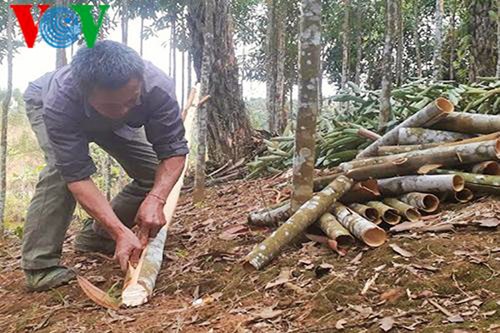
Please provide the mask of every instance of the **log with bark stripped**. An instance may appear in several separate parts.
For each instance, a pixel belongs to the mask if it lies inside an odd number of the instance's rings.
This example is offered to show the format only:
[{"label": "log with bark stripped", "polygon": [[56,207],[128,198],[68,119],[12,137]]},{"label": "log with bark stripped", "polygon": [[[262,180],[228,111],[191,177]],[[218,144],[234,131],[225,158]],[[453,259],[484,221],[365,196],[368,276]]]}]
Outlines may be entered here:
[{"label": "log with bark stripped", "polygon": [[358,203],[354,203],[347,206],[351,209],[363,217],[377,225],[381,223],[382,222],[381,217],[378,210],[377,209],[363,204]]},{"label": "log with bark stripped", "polygon": [[354,239],[347,229],[344,228],[336,218],[333,214],[327,212],[321,217],[318,223],[322,231],[331,239],[336,241],[338,245],[343,247],[350,245],[354,242]]},{"label": "log with bark stripped", "polygon": [[383,222],[384,222],[390,225],[394,225],[398,224],[401,220],[401,216],[398,215],[398,211],[390,206],[378,201],[371,201],[366,204],[369,206],[376,209],[381,217]]},{"label": "log with bark stripped", "polygon": [[414,193],[409,193],[399,197],[399,200],[409,205],[425,212],[430,213],[435,212],[438,208],[440,203],[439,198],[432,194],[422,193],[412,192]]},{"label": "log with bark stripped", "polygon": [[280,253],[283,248],[301,234],[324,214],[333,203],[337,201],[340,197],[350,189],[353,184],[352,180],[344,176],[340,176],[324,189],[320,192],[316,194],[299,208],[288,220],[260,244],[256,245],[252,251],[245,259],[245,266],[254,268],[258,270],[262,268]]},{"label": "log with bark stripped", "polygon": [[433,125],[448,114],[452,113],[454,109],[453,104],[444,98],[439,98],[430,104],[425,108],[416,113],[388,132],[357,155],[357,158],[373,156],[377,154],[379,146],[393,145],[397,143],[398,132],[400,128],[411,127],[427,127]]},{"label": "log with bark stripped", "polygon": [[449,191],[456,192],[462,190],[464,187],[464,179],[457,175],[425,175],[423,176],[412,176],[398,177],[378,180],[378,186],[380,191],[383,196],[396,196],[412,192],[427,192],[431,193],[440,192],[445,192]]},{"label": "log with bark stripped", "polygon": [[421,219],[421,215],[419,211],[413,207],[401,201],[394,198],[386,198],[383,200],[385,204],[397,210],[400,215],[405,217],[408,221],[413,222],[415,222]]}]

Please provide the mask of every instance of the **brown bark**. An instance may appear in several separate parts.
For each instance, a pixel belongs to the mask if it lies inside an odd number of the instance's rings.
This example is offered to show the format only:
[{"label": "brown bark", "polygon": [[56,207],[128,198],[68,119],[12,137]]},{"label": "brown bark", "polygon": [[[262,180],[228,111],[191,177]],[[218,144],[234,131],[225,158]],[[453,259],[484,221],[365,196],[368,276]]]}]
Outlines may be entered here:
[{"label": "brown bark", "polygon": [[439,198],[432,194],[412,192],[399,197],[399,200],[411,206],[428,213],[432,213],[436,211],[439,207],[439,202],[440,204]]},{"label": "brown bark", "polygon": [[353,235],[371,247],[377,247],[383,245],[387,239],[385,231],[373,223],[365,219],[345,206],[339,203],[335,203],[330,210],[331,212],[346,229]]},{"label": "brown bark", "polygon": [[452,166],[470,163],[475,163],[499,158],[500,148],[500,142],[496,140],[480,143],[476,143],[464,145],[447,147],[441,147],[430,149],[420,152],[414,156],[394,160],[390,162],[362,167],[346,172],[347,176],[357,181],[361,181],[373,178],[386,178],[413,174],[423,167],[430,165],[445,166]]},{"label": "brown bark", "polygon": [[392,145],[397,143],[397,137],[400,128],[409,127],[425,127],[430,126],[437,122],[448,114],[453,112],[454,108],[453,104],[444,98],[439,98],[430,104],[425,108],[421,110],[388,132],[381,138],[362,151],[357,157],[359,158],[372,156],[376,155],[380,146]]},{"label": "brown bark", "polygon": [[251,253],[245,259],[246,265],[252,266],[258,270],[262,268],[280,253],[283,248],[303,232],[323,215],[336,200],[349,190],[352,185],[352,181],[344,176],[340,176],[323,190],[315,195],[303,205],[281,226],[270,236],[260,244],[254,247]]},{"label": "brown bark", "polygon": [[389,206],[396,210],[400,215],[405,217],[408,221],[413,222],[415,222],[421,219],[421,215],[418,211],[418,210],[411,206],[399,200],[392,198],[386,198],[385,200],[384,198],[384,203]]},{"label": "brown bark", "polygon": [[491,115],[457,112],[451,114],[434,124],[431,128],[434,129],[451,131],[470,134],[492,134],[490,133],[500,132],[500,115]]},{"label": "brown bark", "polygon": [[319,108],[318,97],[319,78],[321,74],[320,67],[321,39],[321,0],[302,0],[302,14],[300,26],[299,77],[299,110],[297,116],[297,121],[295,135],[295,143],[293,169],[293,193],[291,206],[292,212],[297,209],[310,198],[313,192],[313,180],[316,144],[316,120]]},{"label": "brown bark", "polygon": [[430,192],[430,193],[451,191],[456,192],[462,190],[464,187],[464,180],[462,177],[455,175],[426,175],[422,176],[411,176],[382,179],[378,180],[378,186],[380,191],[383,196],[395,196],[412,192]]}]

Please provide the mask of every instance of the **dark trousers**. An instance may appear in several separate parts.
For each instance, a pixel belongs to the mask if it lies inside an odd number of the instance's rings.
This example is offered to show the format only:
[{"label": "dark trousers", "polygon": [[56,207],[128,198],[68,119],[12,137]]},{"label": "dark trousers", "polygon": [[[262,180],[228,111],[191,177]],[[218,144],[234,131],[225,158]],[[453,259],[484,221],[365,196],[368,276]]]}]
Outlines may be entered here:
[{"label": "dark trousers", "polygon": [[[35,193],[28,210],[24,230],[22,253],[22,269],[41,269],[59,265],[64,239],[76,205],[75,199],[67,187],[66,183],[55,167],[55,158],[53,149],[49,141],[43,118],[43,108],[26,105],[28,118],[45,157],[46,165],[40,174]],[[156,170],[159,163],[150,143],[145,139],[144,131],[140,130],[133,139],[125,139],[111,132],[96,133],[92,135],[93,141],[118,161],[132,180],[111,202],[112,208],[120,220],[128,227],[132,227],[138,208],[153,185]],[[99,223],[94,222],[94,229],[96,233],[109,238],[106,232]]]}]

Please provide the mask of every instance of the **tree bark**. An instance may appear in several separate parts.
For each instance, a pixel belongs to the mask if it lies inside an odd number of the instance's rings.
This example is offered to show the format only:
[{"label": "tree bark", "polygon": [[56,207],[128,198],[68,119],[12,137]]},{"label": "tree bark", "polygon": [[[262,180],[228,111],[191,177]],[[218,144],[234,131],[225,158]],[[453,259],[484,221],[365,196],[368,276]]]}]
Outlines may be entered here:
[{"label": "tree bark", "polygon": [[278,227],[280,223],[286,221],[291,216],[290,209],[290,201],[286,201],[279,204],[264,208],[260,210],[256,211],[250,213],[248,217],[248,222],[250,225],[257,226]]},{"label": "tree bark", "polygon": [[[233,25],[230,12],[230,0],[214,0],[215,6],[212,17],[214,37],[212,46],[213,60],[209,73],[210,90],[207,95],[211,95],[210,106],[207,116],[207,138],[209,159],[216,165],[222,165],[231,160],[236,161],[248,155],[254,149],[253,132],[245,108],[240,86],[237,61],[234,48],[233,35]],[[207,20],[205,16],[206,12],[205,7],[207,6],[204,1],[189,0],[187,19],[190,36],[194,67],[197,77],[200,78],[201,70],[201,62],[204,46],[209,44],[204,41],[202,27]]]},{"label": "tree bark", "polygon": [[13,29],[14,23],[12,10],[7,10],[7,25],[6,29],[7,35],[7,89],[2,104],[0,136],[0,239],[3,239],[4,235],[6,195],[6,171],[8,136],[8,112],[12,96],[13,64]]},{"label": "tree bark", "polygon": [[420,79],[421,78],[423,77],[423,72],[422,59],[420,45],[420,38],[418,30],[420,19],[417,6],[414,6],[414,21],[412,31],[413,29],[413,38],[415,50],[416,62],[416,69],[417,75]]},{"label": "tree bark", "polygon": [[423,193],[412,192],[399,197],[399,200],[411,206],[428,213],[433,213],[438,209],[440,201],[436,196],[431,194]]},{"label": "tree bark", "polygon": [[128,0],[122,0],[121,17],[121,39],[123,44],[128,45],[128,10],[129,12],[128,4]]},{"label": "tree bark", "polygon": [[396,0],[395,3],[397,12],[396,19],[397,44],[396,67],[396,76],[395,80],[398,87],[402,84],[403,64],[404,39],[404,26],[403,17],[402,0]]},{"label": "tree bark", "polygon": [[444,0],[436,0],[435,11],[435,19],[434,42],[433,69],[433,78],[436,80],[442,80],[442,63],[443,33],[443,26],[444,4]]},{"label": "tree bark", "polygon": [[412,128],[400,128],[398,132],[398,145],[412,145],[434,143],[441,143],[454,142],[463,140],[471,138],[471,135],[468,135],[461,133],[446,131],[431,130],[422,128],[410,127]]},{"label": "tree bark", "polygon": [[320,219],[318,223],[322,231],[331,239],[337,241],[338,246],[345,246],[350,245],[354,243],[354,239],[347,229],[344,228],[336,218],[330,213],[325,213]]},{"label": "tree bark", "polygon": [[385,196],[396,196],[412,192],[428,192],[432,193],[439,192],[446,192],[451,191],[456,192],[462,190],[464,187],[464,180],[462,177],[454,175],[426,175],[422,176],[411,176],[382,179],[378,180],[378,185],[382,195]]},{"label": "tree bark", "polygon": [[386,0],[386,14],[385,37],[382,61],[382,71],[383,71],[381,92],[380,97],[379,131],[380,130],[384,129],[392,116],[391,103],[390,99],[391,95],[392,77],[392,69],[393,59],[392,55],[393,45],[394,19],[394,14],[395,0]]},{"label": "tree bark", "polygon": [[447,115],[447,117],[440,120],[430,128],[434,129],[451,131],[470,134],[489,134],[497,132],[500,132],[500,115],[491,115],[457,112],[452,114]]},{"label": "tree bark", "polygon": [[[197,147],[196,160],[193,195],[193,203],[201,203],[205,197],[206,160],[207,148],[207,115],[211,101],[203,104],[197,115],[196,123],[197,133]],[[214,38],[214,26],[215,4],[215,0],[207,0],[205,3],[205,19],[203,27],[203,37],[204,41],[201,77],[200,98],[209,95],[211,90],[211,80],[210,78],[213,66],[214,58],[213,48]]]},{"label": "tree bark", "polygon": [[401,218],[398,214],[397,210],[381,202],[377,201],[371,201],[367,203],[368,206],[376,209],[384,222],[390,225],[394,225],[398,224],[401,220]]},{"label": "tree bark", "polygon": [[428,166],[441,167],[453,166],[486,161],[500,158],[500,142],[496,140],[477,143],[464,145],[447,147],[440,147],[426,150],[405,158],[401,158],[380,164],[373,164],[348,171],[344,174],[357,181],[362,181],[374,178],[387,178],[396,176],[400,176],[422,172],[422,168],[428,168]]},{"label": "tree bark", "polygon": [[453,104],[444,98],[439,98],[430,104],[425,108],[416,113],[388,132],[381,138],[373,143],[357,155],[357,158],[373,156],[377,154],[378,148],[379,146],[396,144],[398,133],[400,128],[409,127],[424,127],[431,126],[439,120],[443,118],[454,110]]},{"label": "tree bark", "polygon": [[497,61],[496,74],[496,78],[500,78],[500,0],[497,0],[497,46]]},{"label": "tree bark", "polygon": [[469,15],[470,19],[469,28],[469,33],[471,36],[471,50],[472,59],[470,74],[471,81],[477,81],[478,77],[488,77],[496,75],[495,68],[496,64],[495,59],[497,56],[498,52],[495,52],[495,38],[492,38],[498,30],[497,23],[493,18],[492,12],[499,12],[495,8],[495,4],[497,4],[497,0],[473,0],[469,2]]},{"label": "tree bark", "polygon": [[492,186],[500,186],[500,176],[485,175],[461,172],[450,170],[436,170],[436,173],[447,175],[455,175],[463,178],[466,184],[472,184]]},{"label": "tree bark", "polygon": [[344,0],[344,15],[342,29],[342,64],[341,83],[340,87],[342,91],[345,91],[347,83],[349,79],[349,53],[350,43],[349,39],[350,33],[350,9],[351,11],[350,4],[350,0]]},{"label": "tree bark", "polygon": [[346,229],[353,235],[371,247],[377,247],[383,245],[387,239],[385,231],[373,223],[365,219],[345,206],[339,203],[335,203],[331,208],[331,212]]},{"label": "tree bark", "polygon": [[413,222],[415,222],[421,219],[421,215],[419,211],[411,206],[403,202],[393,198],[387,198],[383,200],[385,204],[391,207],[396,210],[400,215],[405,217],[408,221]]},{"label": "tree bark", "polygon": [[[66,49],[64,48],[57,48],[56,51],[56,69],[58,69],[66,65],[67,65]],[[64,6],[66,1],[64,0],[57,0],[55,4],[57,6]]]},{"label": "tree bark", "polygon": [[302,0],[302,14],[300,28],[299,69],[299,110],[297,116],[297,121],[295,135],[295,144],[293,170],[293,192],[291,208],[293,212],[297,209],[312,196],[313,190],[313,183],[316,143],[316,120],[319,108],[318,101],[318,91],[320,71],[321,33],[321,0]]},{"label": "tree bark", "polygon": [[303,232],[316,221],[345,193],[350,189],[353,184],[351,180],[342,175],[323,190],[315,195],[295,212],[289,219],[270,236],[260,244],[254,247],[251,253],[245,259],[247,267],[249,265],[258,270],[262,268],[280,253],[283,248]]},{"label": "tree bark", "polygon": [[171,47],[170,47],[172,62],[172,76],[174,83],[175,85],[177,81],[177,60],[176,56],[177,42],[177,14],[175,11],[172,15],[171,20]]}]

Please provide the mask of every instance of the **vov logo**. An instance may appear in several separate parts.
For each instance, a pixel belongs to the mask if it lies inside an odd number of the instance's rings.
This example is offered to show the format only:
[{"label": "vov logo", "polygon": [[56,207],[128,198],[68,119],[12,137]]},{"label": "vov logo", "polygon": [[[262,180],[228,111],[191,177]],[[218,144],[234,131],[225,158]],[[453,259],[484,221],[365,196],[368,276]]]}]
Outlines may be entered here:
[{"label": "vov logo", "polygon": [[65,48],[77,41],[82,33],[88,47],[90,48],[94,46],[106,12],[110,6],[108,5],[99,5],[99,15],[96,23],[92,14],[92,10],[95,6],[79,4],[69,5],[69,7],[55,6],[53,7],[49,4],[41,4],[37,6],[40,12],[38,22],[35,24],[32,12],[33,5],[27,4],[12,4],[10,6],[14,12],[17,18],[26,43],[29,48],[33,48],[39,31],[43,40],[52,47],[57,48]]}]

